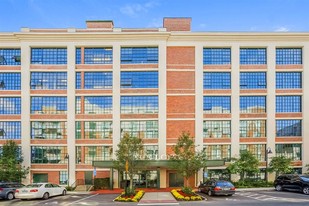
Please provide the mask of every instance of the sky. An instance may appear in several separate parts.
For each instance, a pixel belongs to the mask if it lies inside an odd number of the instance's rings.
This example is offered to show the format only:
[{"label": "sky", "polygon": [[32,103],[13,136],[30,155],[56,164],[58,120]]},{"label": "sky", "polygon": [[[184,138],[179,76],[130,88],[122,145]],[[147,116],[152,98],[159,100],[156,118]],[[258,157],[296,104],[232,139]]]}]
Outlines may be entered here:
[{"label": "sky", "polygon": [[19,32],[21,27],[38,28],[86,28],[85,20],[113,20],[115,28],[158,28],[163,27],[163,17],[192,17],[191,30],[196,32],[203,31],[223,31],[274,32],[309,32],[309,0],[0,0],[0,32]]}]

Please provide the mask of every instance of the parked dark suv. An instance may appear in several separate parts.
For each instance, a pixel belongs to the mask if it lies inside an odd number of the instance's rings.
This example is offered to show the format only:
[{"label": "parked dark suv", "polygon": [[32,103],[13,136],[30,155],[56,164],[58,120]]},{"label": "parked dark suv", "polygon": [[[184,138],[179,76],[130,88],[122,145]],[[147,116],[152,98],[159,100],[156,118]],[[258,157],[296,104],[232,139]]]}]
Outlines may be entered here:
[{"label": "parked dark suv", "polygon": [[287,175],[282,175],[278,176],[276,180],[274,182],[274,186],[277,191],[287,190],[290,191],[297,191],[302,192],[307,195],[309,195],[309,175],[285,174]]},{"label": "parked dark suv", "polygon": [[15,194],[16,188],[19,188],[24,186],[24,185],[19,183],[5,182],[0,182],[0,198],[5,199],[11,200],[15,198]]}]

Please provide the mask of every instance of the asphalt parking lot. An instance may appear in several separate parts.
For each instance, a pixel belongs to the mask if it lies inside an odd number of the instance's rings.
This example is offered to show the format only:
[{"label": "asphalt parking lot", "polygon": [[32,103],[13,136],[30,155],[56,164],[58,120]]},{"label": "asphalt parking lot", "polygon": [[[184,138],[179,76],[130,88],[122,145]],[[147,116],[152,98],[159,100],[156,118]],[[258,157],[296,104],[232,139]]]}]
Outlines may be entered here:
[{"label": "asphalt parking lot", "polygon": [[[272,205],[288,206],[293,205],[309,205],[309,195],[305,195],[300,193],[292,192],[277,192],[272,190],[270,191],[242,191],[236,192],[236,194],[232,196],[209,196],[205,194],[200,194],[208,199],[207,201],[185,202],[179,202],[175,205],[193,206],[206,205],[234,205],[232,206],[241,205],[251,205],[249,206],[261,205],[265,206]],[[139,205],[144,205],[146,204],[134,203],[113,202],[113,200],[118,194],[69,194],[64,196],[53,197],[47,200],[35,199],[37,200],[23,200],[15,199],[11,201],[5,200],[0,200],[0,205],[3,206],[10,205],[19,206],[37,206],[46,205],[44,206],[52,205],[75,206],[97,206],[101,205],[104,206],[110,205],[114,206]],[[153,206],[161,204],[150,204]],[[169,205],[168,203],[163,205]]]}]

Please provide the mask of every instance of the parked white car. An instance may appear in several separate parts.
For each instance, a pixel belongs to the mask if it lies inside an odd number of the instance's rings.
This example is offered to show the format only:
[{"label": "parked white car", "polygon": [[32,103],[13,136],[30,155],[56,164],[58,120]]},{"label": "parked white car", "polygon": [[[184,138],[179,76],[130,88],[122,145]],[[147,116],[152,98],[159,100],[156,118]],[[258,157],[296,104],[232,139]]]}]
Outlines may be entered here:
[{"label": "parked white car", "polygon": [[20,188],[16,190],[15,194],[15,198],[24,199],[35,199],[37,198],[48,199],[49,197],[61,195],[66,195],[67,191],[66,188],[56,184],[48,183],[33,183]]}]

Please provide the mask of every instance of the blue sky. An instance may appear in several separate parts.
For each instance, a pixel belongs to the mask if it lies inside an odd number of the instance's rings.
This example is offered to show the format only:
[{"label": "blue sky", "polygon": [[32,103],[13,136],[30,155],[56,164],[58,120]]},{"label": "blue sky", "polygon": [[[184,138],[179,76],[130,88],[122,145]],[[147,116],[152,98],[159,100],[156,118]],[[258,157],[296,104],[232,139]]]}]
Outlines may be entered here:
[{"label": "blue sky", "polygon": [[41,28],[66,28],[70,27],[79,28],[85,28],[85,20],[114,20],[114,27],[129,28],[145,28],[162,27],[163,17],[192,17],[192,30],[197,31],[288,31],[292,32],[297,31],[309,31],[309,0],[0,0],[0,32],[15,31],[20,31],[20,27]]}]

